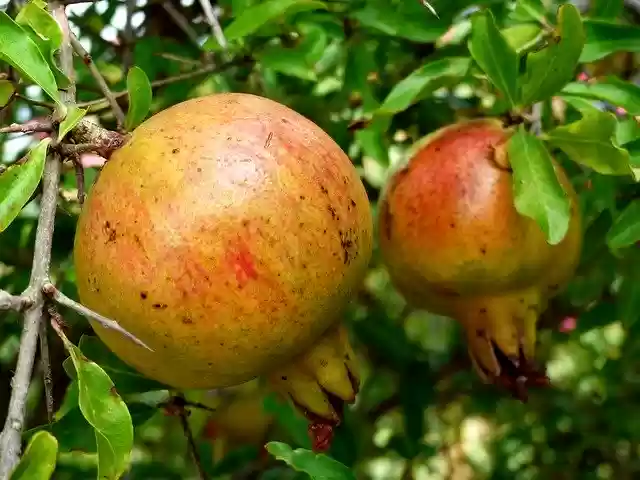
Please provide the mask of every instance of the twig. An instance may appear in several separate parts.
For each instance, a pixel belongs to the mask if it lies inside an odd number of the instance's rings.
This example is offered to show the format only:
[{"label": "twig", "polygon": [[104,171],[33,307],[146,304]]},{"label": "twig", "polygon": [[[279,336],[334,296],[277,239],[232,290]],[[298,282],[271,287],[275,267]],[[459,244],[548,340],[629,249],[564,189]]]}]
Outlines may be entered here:
[{"label": "twig", "polygon": [[125,119],[125,114],[118,104],[106,81],[94,63],[90,54],[86,50],[75,35],[71,33],[70,38],[71,44],[75,52],[82,57],[83,61],[98,84],[104,96],[109,103],[116,119],[119,130],[124,125]]},{"label": "twig", "polygon": [[[218,73],[234,66],[250,63],[250,60],[246,58],[239,58],[220,65],[208,65],[199,69],[163,79],[151,82],[152,88],[157,88],[187,80],[200,76],[213,73]],[[83,108],[95,106],[99,105],[105,102],[107,98],[102,98],[78,104],[79,107]],[[118,92],[112,94],[115,99],[125,96],[129,93],[125,90]]]},{"label": "twig", "polygon": [[134,38],[134,31],[132,22],[132,18],[135,12],[136,4],[136,0],[126,0],[126,19],[123,34],[124,45],[123,54],[123,67],[124,71],[128,71],[131,67],[132,63],[132,49]]},{"label": "twig", "polygon": [[218,15],[220,14],[220,10],[219,6],[215,11],[211,4],[210,0],[200,0],[200,3],[203,9],[206,18],[212,30],[214,36],[221,47],[226,50],[228,45],[222,29],[220,24],[218,20]]},{"label": "twig", "polygon": [[[32,302],[25,312],[19,352],[13,379],[10,401],[5,423],[0,439],[0,480],[5,480],[18,461],[21,450],[21,436],[24,425],[27,395],[33,370],[40,329],[40,324],[43,320],[45,298],[42,287],[48,280],[49,274],[58,190],[60,182],[61,162],[58,154],[49,154],[46,160],[42,181],[43,189],[40,212],[37,226],[31,275],[28,287],[24,293]],[[49,7],[63,34],[63,40],[60,49],[60,61],[62,70],[72,83],[66,91],[61,91],[61,101],[70,106],[75,102],[75,75],[73,64],[72,49],[69,38],[70,31],[64,5],[56,1],[49,1]],[[55,116],[59,118],[61,112],[56,109]]]},{"label": "twig", "polygon": [[50,298],[59,304],[75,311],[80,314],[97,322],[105,328],[115,330],[131,340],[135,343],[151,351],[153,350],[134,335],[122,327],[119,323],[104,316],[76,302],[62,293],[52,283],[46,283],[43,287],[44,293]]},{"label": "twig", "polygon": [[83,143],[81,144],[62,144],[57,147],[60,152],[63,156],[70,156],[77,155],[83,153],[90,153],[88,152],[96,153],[99,148],[99,145]]},{"label": "twig", "polygon": [[40,338],[40,357],[43,374],[43,381],[45,389],[45,400],[48,422],[53,423],[54,406],[53,391],[53,381],[49,350],[47,322],[42,321],[40,324],[39,340]]},{"label": "twig", "polygon": [[74,155],[73,158],[77,188],[77,198],[80,205],[83,205],[85,198],[85,187],[84,168],[78,155]]},{"label": "twig", "polygon": [[48,121],[44,121],[40,122],[31,122],[24,124],[17,124],[15,123],[5,127],[0,127],[0,134],[5,133],[23,133],[27,134],[39,132],[53,132],[53,127],[52,122]]},{"label": "twig", "polygon": [[56,106],[52,103],[36,100],[16,92],[16,97],[19,99],[32,105],[42,107],[50,110],[54,110]]},{"label": "twig", "polygon": [[8,310],[21,311],[25,308],[29,306],[31,301],[28,297],[11,295],[11,294],[3,290],[0,290],[0,311],[4,310]]},{"label": "twig", "polygon": [[542,125],[543,103],[539,101],[532,106],[530,122],[530,132],[535,135],[539,135],[542,131]]},{"label": "twig", "polygon": [[193,435],[190,427],[188,423],[186,410],[183,408],[181,408],[178,415],[186,438],[188,443],[188,447],[193,458],[195,464],[197,468],[200,480],[207,480],[207,476],[203,468],[202,464]]},{"label": "twig", "polygon": [[200,47],[198,35],[192,27],[188,19],[179,11],[178,11],[170,1],[163,1],[162,6],[163,8],[176,24],[185,34],[194,45]]}]

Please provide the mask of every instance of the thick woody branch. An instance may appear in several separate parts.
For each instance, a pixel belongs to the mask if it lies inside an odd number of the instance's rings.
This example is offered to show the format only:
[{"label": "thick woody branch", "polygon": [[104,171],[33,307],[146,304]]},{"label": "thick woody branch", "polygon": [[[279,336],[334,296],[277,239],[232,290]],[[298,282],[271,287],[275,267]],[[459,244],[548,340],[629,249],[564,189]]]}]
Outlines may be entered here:
[{"label": "thick woody branch", "polygon": [[18,296],[12,295],[7,292],[3,290],[0,290],[0,311],[4,310],[8,310],[21,311],[25,308],[29,306],[31,302],[30,299],[24,296]]},{"label": "thick woody branch", "polygon": [[[44,315],[45,297],[42,287],[48,280],[50,268],[52,244],[61,171],[61,160],[58,154],[49,154],[46,160],[42,183],[42,193],[40,211],[36,233],[34,252],[30,281],[24,295],[30,299],[31,304],[25,311],[19,352],[12,384],[12,388],[6,420],[0,439],[0,480],[6,480],[17,463],[21,452],[21,437],[25,421],[26,400],[32,374],[41,326]],[[71,106],[75,101],[75,79],[69,26],[64,5],[57,1],[50,1],[49,8],[64,34],[60,52],[61,69],[71,81],[70,87],[65,91],[61,91],[62,102]],[[61,118],[61,112],[57,109],[54,113],[55,118]]]},{"label": "thick woody branch", "polygon": [[12,124],[8,126],[0,128],[0,134],[5,133],[23,133],[27,134],[39,132],[49,132],[53,131],[53,127],[52,122],[48,121],[34,121],[23,124]]}]

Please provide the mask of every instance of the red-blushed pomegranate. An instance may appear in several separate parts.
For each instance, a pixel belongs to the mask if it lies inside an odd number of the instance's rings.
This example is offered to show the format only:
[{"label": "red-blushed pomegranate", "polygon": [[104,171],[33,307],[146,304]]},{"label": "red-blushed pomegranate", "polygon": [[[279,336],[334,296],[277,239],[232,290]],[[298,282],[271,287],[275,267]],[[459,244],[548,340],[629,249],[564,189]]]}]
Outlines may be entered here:
[{"label": "red-blushed pomegranate", "polygon": [[90,308],[115,320],[151,348],[152,352],[93,322],[93,329],[115,354],[147,376],[178,389],[207,389],[237,385],[258,376],[268,376],[277,388],[311,416],[336,423],[340,415],[333,406],[336,398],[352,403],[357,392],[358,376],[353,356],[340,319],[346,305],[364,277],[372,251],[372,217],[365,189],[350,159],[326,133],[308,119],[276,101],[248,94],[224,93],[185,101],[158,113],[134,130],[125,145],[114,153],[91,190],[79,220],[75,242],[75,263],[80,300]]},{"label": "red-blushed pomegranate", "polygon": [[579,261],[582,238],[580,214],[575,192],[561,167],[554,162],[557,175],[571,201],[571,218],[568,232],[560,244],[550,245],[536,221],[518,213],[514,206],[512,174],[509,165],[507,146],[511,131],[495,119],[481,119],[461,122],[438,130],[418,143],[410,154],[408,164],[391,177],[380,204],[379,234],[381,250],[393,283],[413,306],[457,319],[465,327],[470,355],[482,379],[503,383],[522,397],[527,384],[545,384],[547,380],[532,364],[536,340],[536,324],[550,297],[558,293],[573,275]]}]

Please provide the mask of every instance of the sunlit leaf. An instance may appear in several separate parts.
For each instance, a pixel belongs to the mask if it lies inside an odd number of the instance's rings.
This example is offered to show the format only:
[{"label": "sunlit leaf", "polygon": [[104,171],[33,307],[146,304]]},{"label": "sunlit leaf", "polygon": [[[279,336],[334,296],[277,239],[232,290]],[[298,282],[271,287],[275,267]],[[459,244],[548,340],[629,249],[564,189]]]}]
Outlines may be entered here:
[{"label": "sunlit leaf", "polygon": [[126,405],[116,390],[112,381],[101,367],[83,355],[80,349],[71,343],[62,333],[58,332],[72,360],[76,373],[78,385],[79,407],[84,417],[94,430],[98,456],[98,470],[100,478],[105,478],[111,480],[118,480],[129,467],[133,445],[133,427],[131,415]]},{"label": "sunlit leaf", "polygon": [[27,160],[22,164],[12,166],[0,175],[0,232],[5,230],[18,215],[24,206],[29,200],[35,191],[43,174],[47,151],[51,139],[47,138],[40,141],[28,154]]},{"label": "sunlit leaf", "polygon": [[60,102],[60,98],[58,92],[55,78],[48,64],[40,50],[36,44],[31,38],[28,33],[15,22],[5,13],[0,11],[0,58],[10,64],[25,76],[30,79],[38,85],[56,102]]},{"label": "sunlit leaf", "polygon": [[618,146],[615,139],[617,122],[615,116],[611,113],[594,110],[589,112],[585,112],[580,120],[569,124],[556,127],[545,135],[545,139],[552,145],[563,150],[573,161],[590,168],[601,174],[616,175],[627,175],[631,174],[629,153],[624,149]]},{"label": "sunlit leaf", "polygon": [[85,115],[88,111],[85,109],[81,109],[75,106],[67,107],[67,112],[65,117],[60,124],[59,129],[59,139],[63,139],[69,132],[75,128]]},{"label": "sunlit leaf", "polygon": [[10,476],[10,480],[49,480],[52,476],[56,466],[58,450],[58,443],[55,437],[48,432],[42,431],[32,436],[18,464],[12,472]]},{"label": "sunlit leaf", "polygon": [[125,128],[130,131],[143,122],[150,110],[152,99],[152,90],[151,85],[147,76],[143,70],[137,66],[133,66],[129,71],[127,77],[127,89],[129,97],[129,105],[125,121]]},{"label": "sunlit leaf", "polygon": [[560,183],[553,164],[552,158],[542,141],[525,130],[521,124],[515,134],[510,138],[508,147],[509,161],[513,171],[514,193],[514,204],[519,213],[535,220],[546,235],[550,244],[556,244],[562,241],[568,229],[570,218],[570,200]]}]

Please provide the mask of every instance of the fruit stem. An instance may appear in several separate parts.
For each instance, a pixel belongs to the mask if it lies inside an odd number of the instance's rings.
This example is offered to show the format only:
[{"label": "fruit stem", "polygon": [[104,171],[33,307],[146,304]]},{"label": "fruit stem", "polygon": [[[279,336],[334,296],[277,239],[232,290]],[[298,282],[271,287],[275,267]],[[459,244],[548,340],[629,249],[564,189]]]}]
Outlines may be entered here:
[{"label": "fruit stem", "polygon": [[112,153],[124,145],[129,138],[129,135],[125,135],[118,132],[109,130],[98,125],[85,118],[80,121],[76,127],[72,130],[71,135],[76,144],[83,144],[90,145],[104,158],[109,159]]}]

